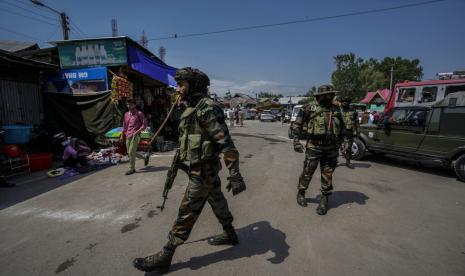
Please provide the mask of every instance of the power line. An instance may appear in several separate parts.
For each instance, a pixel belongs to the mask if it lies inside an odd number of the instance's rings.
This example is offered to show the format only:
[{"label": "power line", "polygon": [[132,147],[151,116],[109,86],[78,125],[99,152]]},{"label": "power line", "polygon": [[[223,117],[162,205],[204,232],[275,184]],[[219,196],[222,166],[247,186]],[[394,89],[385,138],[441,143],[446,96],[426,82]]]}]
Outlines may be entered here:
[{"label": "power line", "polygon": [[73,21],[69,20],[70,24],[74,27],[75,31],[76,31],[83,37],[87,37],[87,35],[76,25]]},{"label": "power line", "polygon": [[[44,14],[37,13],[28,9],[25,8],[21,6],[19,6],[13,3],[7,2],[3,2],[3,3],[11,6],[16,7],[19,9],[26,11],[30,13],[44,18],[47,19],[54,21],[58,21],[58,19],[43,15]],[[21,3],[20,1],[19,3]]]},{"label": "power line", "polygon": [[47,39],[47,41],[51,40],[56,34],[60,28],[62,26],[57,26],[53,32]]},{"label": "power line", "polygon": [[72,30],[74,34],[74,38],[75,37],[80,39],[83,38],[81,34],[72,26],[70,26],[70,30]]},{"label": "power line", "polygon": [[[8,1],[12,1],[17,3],[18,4],[22,4],[22,5],[27,7],[31,7],[31,1],[29,0],[6,0]],[[39,6],[34,4],[33,7],[39,10],[44,11],[52,15],[56,15],[56,13],[43,7]]]},{"label": "power line", "polygon": [[29,35],[18,32],[2,27],[0,27],[0,29],[1,29],[7,32],[15,34],[20,36],[29,38],[39,42],[43,42],[45,41],[41,41],[43,40],[35,37],[29,36]]},{"label": "power line", "polygon": [[48,21],[47,21],[30,16],[19,13],[9,10],[2,8],[0,8],[0,11],[2,11],[19,16],[34,20],[36,20],[36,21],[51,25],[55,26],[58,24],[54,24]]},{"label": "power line", "polygon": [[149,39],[149,41],[156,40],[162,40],[182,38],[211,35],[222,33],[243,31],[257,29],[267,28],[286,25],[305,23],[347,17],[383,12],[401,9],[421,6],[441,2],[448,1],[446,0],[431,0],[427,1],[384,8],[367,10],[336,15],[319,17],[283,22],[267,24],[233,28],[214,31],[197,33],[185,34],[175,34],[171,36],[162,37]]}]

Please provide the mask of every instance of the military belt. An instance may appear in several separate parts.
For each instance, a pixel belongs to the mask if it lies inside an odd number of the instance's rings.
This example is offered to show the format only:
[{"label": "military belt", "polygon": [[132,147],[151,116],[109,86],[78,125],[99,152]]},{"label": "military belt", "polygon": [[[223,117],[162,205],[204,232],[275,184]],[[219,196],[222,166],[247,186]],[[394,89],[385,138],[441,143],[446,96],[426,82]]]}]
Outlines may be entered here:
[{"label": "military belt", "polygon": [[309,142],[314,145],[326,146],[327,145],[334,144],[334,143],[333,139],[323,140],[310,139]]}]

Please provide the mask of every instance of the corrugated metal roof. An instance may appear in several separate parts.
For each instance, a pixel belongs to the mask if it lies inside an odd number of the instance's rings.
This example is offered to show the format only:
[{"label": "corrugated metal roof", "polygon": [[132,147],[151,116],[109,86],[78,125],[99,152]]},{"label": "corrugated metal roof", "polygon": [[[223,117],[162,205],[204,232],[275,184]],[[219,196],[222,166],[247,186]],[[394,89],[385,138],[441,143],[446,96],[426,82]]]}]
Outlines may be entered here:
[{"label": "corrugated metal roof", "polygon": [[15,64],[20,64],[24,66],[34,67],[46,69],[58,69],[59,67],[55,65],[47,63],[29,59],[23,58],[15,54],[2,50],[0,50],[0,60],[3,62],[9,62]]},{"label": "corrugated metal roof", "polygon": [[0,40],[0,49],[6,51],[11,52],[15,52],[23,50],[30,50],[39,49],[37,43],[31,42],[12,41],[10,40]]}]

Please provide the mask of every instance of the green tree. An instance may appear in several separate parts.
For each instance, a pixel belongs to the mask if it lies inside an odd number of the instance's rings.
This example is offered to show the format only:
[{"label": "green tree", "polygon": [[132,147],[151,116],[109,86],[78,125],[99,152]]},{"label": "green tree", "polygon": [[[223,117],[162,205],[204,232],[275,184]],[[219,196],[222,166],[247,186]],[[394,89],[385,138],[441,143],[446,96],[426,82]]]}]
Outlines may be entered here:
[{"label": "green tree", "polygon": [[360,91],[360,82],[359,77],[363,62],[362,58],[358,57],[353,53],[334,56],[334,61],[336,68],[331,77],[332,82],[336,90],[341,91],[341,94],[349,96],[356,98],[363,96],[365,92]]},{"label": "green tree", "polygon": [[385,88],[386,81],[385,77],[383,73],[375,69],[375,66],[369,63],[365,63],[360,71],[359,76],[360,90],[365,93],[369,91],[376,91],[379,89]]},{"label": "green tree", "polygon": [[316,86],[312,86],[311,89],[310,88],[304,96],[307,97],[313,96],[317,90]]},{"label": "green tree", "polygon": [[418,81],[422,79],[423,75],[423,69],[420,65],[420,59],[414,59],[410,60],[399,57],[393,58],[389,57],[385,57],[382,61],[379,62],[375,69],[383,73],[387,81],[385,87],[389,87],[390,78],[391,70],[391,65],[394,69],[393,80],[393,84],[400,82],[403,82],[407,80],[412,81]]},{"label": "green tree", "polygon": [[390,83],[391,65],[394,69],[393,80],[393,84],[407,80],[414,81],[422,80],[423,70],[418,59],[406,59],[399,57],[394,58],[386,57],[381,61],[371,58],[365,61],[361,58],[352,53],[334,56],[334,61],[336,68],[331,77],[335,89],[341,91],[341,95],[346,95],[355,98],[362,98],[367,92],[389,87]]}]

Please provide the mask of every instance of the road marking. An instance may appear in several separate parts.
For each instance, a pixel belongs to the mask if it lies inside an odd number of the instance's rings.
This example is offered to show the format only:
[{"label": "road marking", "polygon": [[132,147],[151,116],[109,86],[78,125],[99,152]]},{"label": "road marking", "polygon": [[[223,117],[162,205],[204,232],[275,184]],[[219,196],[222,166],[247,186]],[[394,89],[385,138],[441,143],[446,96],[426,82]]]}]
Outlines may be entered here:
[{"label": "road marking", "polygon": [[31,215],[34,217],[44,218],[53,220],[64,221],[72,221],[101,220],[112,220],[113,223],[115,223],[132,218],[136,214],[132,213],[125,213],[120,215],[115,218],[115,211],[100,212],[96,212],[79,210],[54,210],[43,208],[34,208],[26,208],[18,210],[12,211],[6,211],[5,214],[15,217],[20,216],[26,216]]},{"label": "road marking", "polygon": [[277,136],[275,137],[281,138],[287,140],[294,140],[287,137],[281,136]]}]

